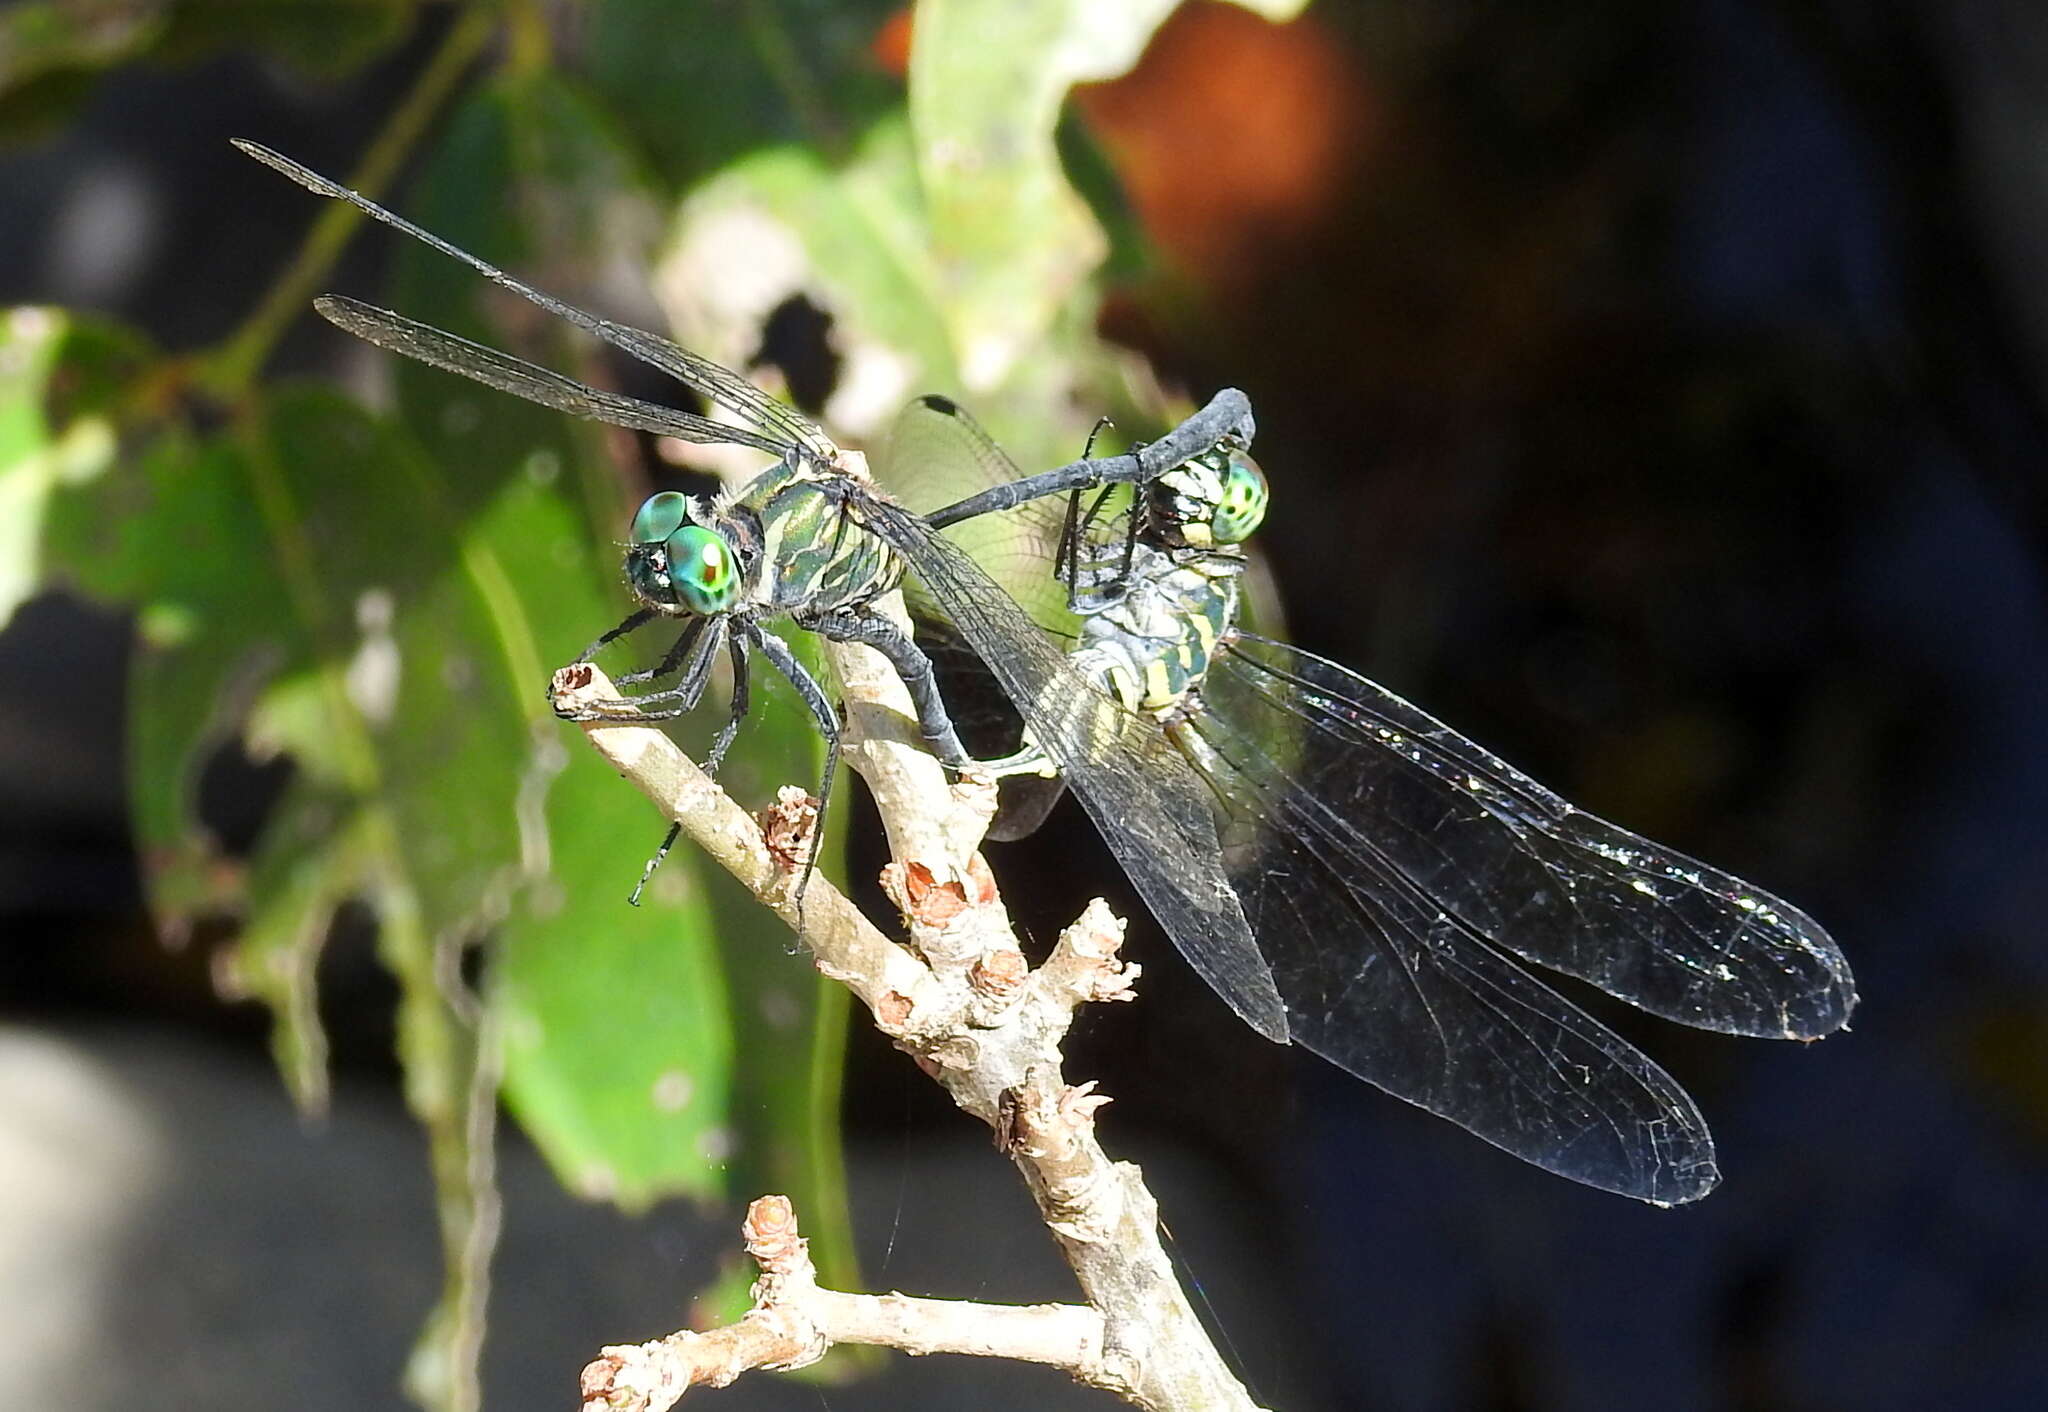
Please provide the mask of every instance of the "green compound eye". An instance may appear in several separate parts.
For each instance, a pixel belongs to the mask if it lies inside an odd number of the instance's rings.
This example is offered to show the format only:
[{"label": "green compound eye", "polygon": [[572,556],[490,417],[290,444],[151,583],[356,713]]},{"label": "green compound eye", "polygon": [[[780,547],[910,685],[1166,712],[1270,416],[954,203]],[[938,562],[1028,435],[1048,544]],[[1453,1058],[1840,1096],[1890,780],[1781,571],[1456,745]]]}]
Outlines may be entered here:
[{"label": "green compound eye", "polygon": [[738,592],[737,564],[730,546],[714,531],[695,525],[682,525],[667,537],[665,545],[670,585],[682,603],[695,613],[709,615],[729,609]]},{"label": "green compound eye", "polygon": [[1211,532],[1216,543],[1235,544],[1247,539],[1260,525],[1267,507],[1268,493],[1265,477],[1255,461],[1243,452],[1232,452],[1216,509],[1211,521]]},{"label": "green compound eye", "polygon": [[685,495],[674,491],[662,491],[648,498],[636,512],[630,528],[630,543],[637,545],[657,545],[666,540],[686,522],[689,502]]}]

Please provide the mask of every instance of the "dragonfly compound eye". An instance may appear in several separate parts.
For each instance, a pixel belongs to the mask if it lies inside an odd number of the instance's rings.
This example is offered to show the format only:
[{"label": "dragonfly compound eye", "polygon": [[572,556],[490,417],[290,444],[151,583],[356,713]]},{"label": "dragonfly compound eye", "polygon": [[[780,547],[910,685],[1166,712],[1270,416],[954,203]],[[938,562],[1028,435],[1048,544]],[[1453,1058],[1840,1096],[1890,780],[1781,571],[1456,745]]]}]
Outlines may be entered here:
[{"label": "dragonfly compound eye", "polygon": [[680,601],[693,612],[708,615],[728,610],[737,596],[738,584],[737,564],[731,547],[717,532],[687,523],[669,535],[665,544],[670,585]]},{"label": "dragonfly compound eye", "polygon": [[1239,544],[1256,531],[1263,519],[1268,501],[1267,483],[1262,471],[1249,455],[1239,451],[1231,454],[1211,525],[1213,541],[1220,544]]},{"label": "dragonfly compound eye", "polygon": [[630,543],[637,546],[659,546],[687,522],[689,504],[687,495],[674,491],[662,491],[648,498],[635,514],[630,530]]}]

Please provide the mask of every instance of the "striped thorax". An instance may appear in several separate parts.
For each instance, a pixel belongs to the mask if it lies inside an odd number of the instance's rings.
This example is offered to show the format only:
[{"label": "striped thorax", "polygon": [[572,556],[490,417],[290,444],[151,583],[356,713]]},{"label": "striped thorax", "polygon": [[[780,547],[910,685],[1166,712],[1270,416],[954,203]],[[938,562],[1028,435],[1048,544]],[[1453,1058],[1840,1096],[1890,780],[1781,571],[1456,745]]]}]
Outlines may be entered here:
[{"label": "striped thorax", "polygon": [[897,553],[857,523],[847,509],[842,482],[791,457],[750,483],[738,497],[690,497],[670,490],[648,498],[635,516],[625,558],[626,578],[642,604],[670,617],[709,616],[746,609],[771,613],[856,607],[897,586],[904,569]]}]

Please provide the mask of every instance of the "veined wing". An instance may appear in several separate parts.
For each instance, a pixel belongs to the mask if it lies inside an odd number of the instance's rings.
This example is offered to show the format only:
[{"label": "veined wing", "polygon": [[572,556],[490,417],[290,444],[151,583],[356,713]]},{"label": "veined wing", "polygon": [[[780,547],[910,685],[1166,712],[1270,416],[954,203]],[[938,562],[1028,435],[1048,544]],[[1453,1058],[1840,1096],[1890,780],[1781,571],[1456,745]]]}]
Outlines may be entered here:
[{"label": "veined wing", "polygon": [[569,415],[704,444],[740,444],[780,456],[788,446],[750,428],[718,423],[701,416],[590,387],[551,370],[388,311],[341,296],[321,296],[314,301],[315,309],[338,327],[377,346]]},{"label": "veined wing", "polygon": [[1223,870],[1211,794],[1154,721],[1130,713],[1072,671],[1063,652],[964,552],[899,505],[868,497],[858,503],[859,518],[896,550],[992,672],[1020,711],[1034,738],[1057,763],[1145,901],[1191,964],[1249,1025],[1278,1042],[1288,1039],[1288,1019],[1270,971]]},{"label": "veined wing", "polygon": [[[920,512],[980,491],[1024,480],[1016,464],[963,408],[949,399],[926,394],[911,401],[896,418],[875,474],[894,498]],[[1066,607],[1065,592],[1053,572],[1066,501],[1063,496],[1027,501],[1003,513],[982,515],[950,525],[945,536],[968,552],[979,566],[1045,629],[1071,639],[1077,622]],[[911,594],[913,611],[927,605]]]},{"label": "veined wing", "polygon": [[[686,384],[740,416],[774,440],[776,453],[793,444],[829,462],[838,450],[816,425],[731,371],[658,335],[599,317],[544,292],[393,213],[365,197],[260,144],[237,138],[233,145],[316,194],[345,202],[465,265],[487,279]],[[478,374],[463,368],[454,369],[472,377]]]},{"label": "veined wing", "polygon": [[[933,665],[940,696],[966,749],[974,758],[993,762],[1017,753],[1025,747],[1023,717],[1002,689],[1001,684],[962,634],[933,603],[912,609],[917,644]],[[999,782],[999,805],[985,837],[996,842],[1015,841],[1036,832],[1066,791],[1060,776],[1022,773],[1005,776]],[[927,598],[919,584],[916,597]],[[916,583],[913,575],[905,587]]]},{"label": "veined wing", "polygon": [[1224,856],[1246,913],[1267,943],[1276,983],[1287,1004],[1292,1038],[1348,1071],[1538,1166],[1595,1187],[1666,1205],[1698,1199],[1719,1181],[1710,1135],[1690,1097],[1660,1067],[1523,970],[1373,853],[1357,848],[1351,823],[1312,792],[1319,747],[1273,746],[1227,716],[1199,713],[1172,729],[1225,803]]},{"label": "veined wing", "polygon": [[[876,465],[877,478],[902,502],[918,511],[1023,479],[1016,464],[962,407],[947,398],[927,394],[911,401],[898,416]],[[967,519],[944,531],[1064,650],[1070,649],[1079,625],[1053,568],[1063,522],[1064,496],[1024,502],[1008,512]],[[915,577],[905,584],[906,601],[917,624],[917,639],[934,664],[942,697],[970,751],[985,760],[1006,756],[1022,748],[1022,719],[993,674]],[[1011,841],[1034,833],[1066,790],[1060,778],[1018,774],[1002,781],[1000,806],[987,834],[994,841]]]},{"label": "veined wing", "polygon": [[[1420,907],[1529,960],[1576,977],[1651,1013],[1704,1029],[1757,1037],[1812,1039],[1841,1028],[1857,998],[1848,965],[1828,934],[1796,908],[1739,880],[1588,814],[1402,699],[1343,667],[1281,643],[1238,632],[1226,641],[1202,688],[1193,727],[1202,738],[1258,778],[1265,797],[1278,797],[1285,776],[1284,808],[1308,841],[1356,880],[1347,890],[1397,914]],[[1242,856],[1230,868],[1241,894],[1259,883]]]}]

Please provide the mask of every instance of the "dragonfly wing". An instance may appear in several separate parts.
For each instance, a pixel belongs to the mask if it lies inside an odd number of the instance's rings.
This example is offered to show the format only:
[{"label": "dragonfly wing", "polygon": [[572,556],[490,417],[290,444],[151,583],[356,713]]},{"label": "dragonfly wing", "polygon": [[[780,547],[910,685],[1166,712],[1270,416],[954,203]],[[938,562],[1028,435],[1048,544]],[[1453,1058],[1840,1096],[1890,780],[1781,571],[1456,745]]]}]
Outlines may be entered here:
[{"label": "dragonfly wing", "polygon": [[1530,975],[1356,839],[1349,820],[1314,793],[1321,742],[1284,735],[1276,742],[1243,729],[1268,723],[1199,711],[1170,729],[1224,802],[1223,853],[1242,905],[1264,943],[1294,1040],[1361,1078],[1547,1170],[1601,1189],[1668,1206],[1700,1198],[1719,1181],[1711,1137],[1693,1101],[1673,1079],[1644,1055]]},{"label": "dragonfly wing", "polygon": [[[995,760],[1015,754],[1024,747],[1022,717],[1003,692],[999,682],[952,624],[938,615],[934,604],[922,615],[915,613],[917,644],[932,662],[941,698],[968,753],[979,760]],[[1004,843],[1027,837],[1038,829],[1066,790],[1060,778],[1028,773],[1005,776],[1000,781],[999,807],[986,837]]]},{"label": "dragonfly wing", "polygon": [[[913,399],[896,418],[875,474],[892,496],[918,512],[980,490],[1021,480],[1021,470],[968,413],[948,398],[928,395]],[[946,530],[947,538],[964,548],[986,572],[1044,628],[1072,636],[1075,618],[1065,608],[1065,592],[1053,572],[1066,501],[1063,496],[1025,502],[1006,512],[966,520]],[[932,606],[911,594],[913,611]]]},{"label": "dragonfly wing", "polygon": [[785,445],[749,428],[718,423],[693,414],[590,387],[551,370],[388,311],[341,296],[322,296],[314,301],[317,311],[337,326],[377,346],[569,415],[699,443],[745,445],[778,456]]},{"label": "dragonfly wing", "polygon": [[1394,878],[1428,905],[1518,956],[1581,979],[1653,1014],[1705,1029],[1758,1037],[1814,1038],[1842,1027],[1856,998],[1849,966],[1828,934],[1796,908],[1733,877],[1586,813],[1404,700],[1341,666],[1277,642],[1239,633],[1227,640],[1200,691],[1203,707],[1227,739],[1258,742],[1274,765],[1286,767],[1301,802],[1288,807],[1316,812],[1316,837],[1373,877]]},{"label": "dragonfly wing", "polygon": [[373,218],[416,239],[550,313],[679,380],[745,418],[774,441],[777,454],[789,444],[801,446],[829,463],[838,450],[817,426],[733,372],[657,334],[604,319],[534,287],[351,190],[270,149],[246,139],[234,139],[234,146],[318,195],[348,203]]},{"label": "dragonfly wing", "polygon": [[[898,416],[878,463],[878,476],[894,496],[915,509],[937,506],[1023,477],[1017,465],[966,411],[949,399],[928,394],[912,400]],[[1067,501],[1054,497],[1025,503],[1008,511],[963,521],[945,532],[1040,626],[1069,649],[1078,624],[1053,569]],[[1009,755],[1022,747],[1020,717],[989,669],[959,635],[922,583],[914,580],[905,589],[919,641],[933,661],[941,693],[970,752],[983,760]],[[1015,841],[1036,832],[1066,790],[1058,778],[1022,774],[1002,780],[999,809],[987,835],[996,842]]]},{"label": "dragonfly wing", "polygon": [[985,836],[996,842],[1014,842],[1030,836],[1037,831],[1066,792],[1066,780],[1057,776],[1027,774],[1008,777],[1001,782],[999,809]]},{"label": "dragonfly wing", "polygon": [[967,554],[899,505],[870,498],[857,508],[862,521],[900,552],[932,597],[996,677],[1038,742],[1058,766],[1151,910],[1197,971],[1249,1025],[1278,1042],[1288,1037],[1287,1017],[1272,976],[1223,869],[1211,793],[1153,720],[1132,714],[1071,670],[1064,653]]}]

